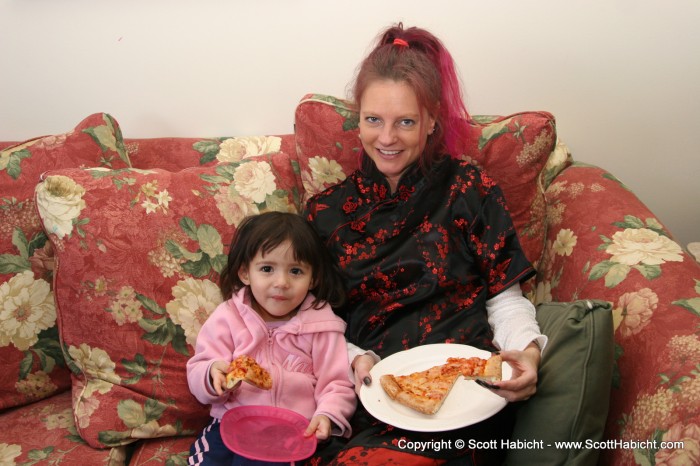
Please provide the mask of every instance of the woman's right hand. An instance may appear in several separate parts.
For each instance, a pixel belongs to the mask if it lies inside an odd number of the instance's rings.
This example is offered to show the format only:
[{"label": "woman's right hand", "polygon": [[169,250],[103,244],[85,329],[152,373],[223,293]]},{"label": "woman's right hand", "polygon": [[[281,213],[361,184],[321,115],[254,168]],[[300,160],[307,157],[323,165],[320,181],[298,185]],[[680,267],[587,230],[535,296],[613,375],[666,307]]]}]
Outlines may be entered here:
[{"label": "woman's right hand", "polygon": [[538,346],[534,342],[521,351],[513,350],[500,352],[503,360],[508,362],[512,368],[512,376],[510,380],[504,380],[494,383],[498,388],[493,392],[511,402],[520,401],[528,399],[536,393],[537,382],[538,378],[538,369],[541,359],[541,352]]},{"label": "woman's right hand", "polygon": [[372,381],[370,371],[375,363],[375,359],[371,356],[367,354],[362,354],[354,358],[351,365],[354,373],[355,383],[355,390],[358,396],[362,385],[370,385]]}]

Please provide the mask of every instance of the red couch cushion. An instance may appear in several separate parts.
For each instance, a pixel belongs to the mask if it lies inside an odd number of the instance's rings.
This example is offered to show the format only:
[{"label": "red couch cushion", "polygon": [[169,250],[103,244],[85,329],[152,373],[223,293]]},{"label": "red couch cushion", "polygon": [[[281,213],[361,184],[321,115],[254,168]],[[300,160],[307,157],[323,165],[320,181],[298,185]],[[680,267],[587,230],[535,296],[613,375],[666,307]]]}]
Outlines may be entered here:
[{"label": "red couch cushion", "polygon": [[69,167],[99,167],[126,168],[130,163],[122,142],[118,124],[110,115],[99,113],[87,117],[68,133],[35,138],[0,150],[0,373],[4,374],[0,381],[0,410],[38,400],[69,387],[69,377],[58,340],[58,333],[52,288],[53,250],[42,229],[34,204],[34,187],[43,171]]},{"label": "red couch cushion", "polygon": [[57,465],[124,465],[128,454],[126,445],[107,449],[96,449],[87,445],[77,433],[74,422],[70,392],[64,392],[21,408],[7,411],[0,414],[0,423],[4,426],[0,430],[0,453],[1,465],[32,465],[36,464]]},{"label": "red couch cushion", "polygon": [[147,440],[138,443],[130,459],[129,466],[136,466],[171,465],[185,465],[189,456],[190,448],[196,439],[195,435],[185,437],[175,437]]}]

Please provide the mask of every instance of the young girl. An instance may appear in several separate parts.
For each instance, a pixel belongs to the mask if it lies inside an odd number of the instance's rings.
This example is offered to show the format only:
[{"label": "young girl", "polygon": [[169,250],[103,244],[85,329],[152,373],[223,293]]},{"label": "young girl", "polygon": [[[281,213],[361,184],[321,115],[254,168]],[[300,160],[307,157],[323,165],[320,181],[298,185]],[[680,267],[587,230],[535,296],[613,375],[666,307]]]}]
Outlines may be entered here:
[{"label": "young girl", "polygon": [[[300,216],[288,213],[270,212],[246,218],[240,225],[231,245],[227,265],[220,278],[220,287],[225,301],[218,306],[202,327],[197,339],[195,354],[187,363],[189,389],[201,403],[211,405],[212,420],[191,448],[190,465],[229,464],[252,464],[232,453],[223,443],[219,430],[221,418],[228,409],[243,405],[269,405],[291,409],[310,419],[305,435],[314,435],[321,441],[334,434],[345,437],[350,435],[349,419],[355,410],[356,400],[353,384],[350,380],[344,321],[333,313],[331,305],[340,305],[345,297],[343,284],[327,251],[312,227]],[[272,390],[265,390],[243,383],[227,391],[225,378],[231,360],[244,353],[252,357],[272,376]]]}]

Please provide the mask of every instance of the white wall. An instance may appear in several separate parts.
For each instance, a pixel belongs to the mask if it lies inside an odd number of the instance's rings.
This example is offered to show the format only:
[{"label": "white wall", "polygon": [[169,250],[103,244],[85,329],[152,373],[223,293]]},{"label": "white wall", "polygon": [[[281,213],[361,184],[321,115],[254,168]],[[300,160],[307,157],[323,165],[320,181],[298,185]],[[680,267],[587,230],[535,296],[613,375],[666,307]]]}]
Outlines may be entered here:
[{"label": "white wall", "polygon": [[526,110],[548,110],[557,117],[559,132],[577,159],[605,167],[630,186],[682,243],[700,239],[700,116],[700,3],[695,0],[566,0],[445,0],[357,0],[341,2],[325,0],[116,0],[0,0],[0,140],[15,140],[66,131],[91,112],[109,111],[119,122],[125,137],[257,135],[292,132],[294,106],[305,92],[320,92],[343,96],[357,64],[380,29],[398,20],[434,31],[451,48],[462,74],[469,108],[473,114],[504,114]]}]

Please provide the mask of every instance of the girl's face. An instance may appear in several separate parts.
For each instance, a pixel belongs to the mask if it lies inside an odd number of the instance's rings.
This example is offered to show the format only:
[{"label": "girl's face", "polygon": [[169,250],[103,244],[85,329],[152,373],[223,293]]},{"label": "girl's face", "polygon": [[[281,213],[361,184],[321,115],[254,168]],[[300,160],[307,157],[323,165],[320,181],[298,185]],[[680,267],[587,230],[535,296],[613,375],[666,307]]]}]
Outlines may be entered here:
[{"label": "girl's face", "polygon": [[428,135],[434,129],[435,119],[429,116],[427,110],[421,107],[414,91],[407,83],[390,80],[378,80],[369,84],[363,93],[360,103],[360,136],[364,150],[375,163],[377,168],[386,176],[393,193],[401,176],[409,166],[418,160],[424,150]]},{"label": "girl's face", "polygon": [[311,266],[304,262],[299,262],[295,260],[292,246],[290,241],[285,241],[264,255],[260,250],[249,264],[247,268],[239,270],[239,277],[244,284],[249,285],[253,296],[253,307],[262,317],[266,321],[288,320],[293,316],[313,285],[313,279]]}]

